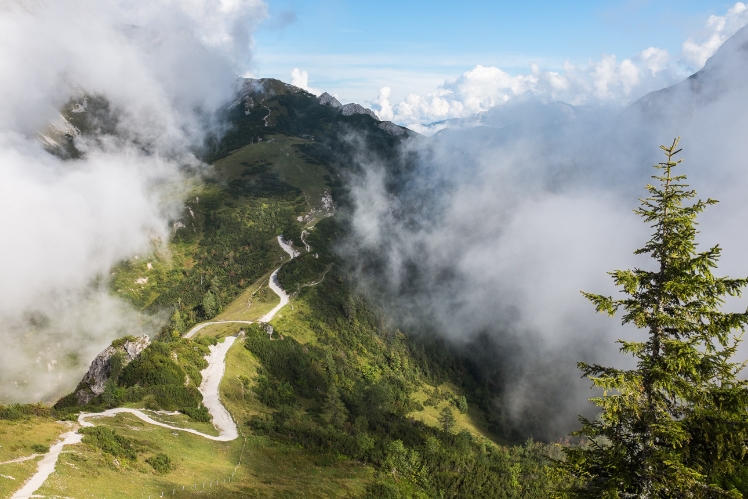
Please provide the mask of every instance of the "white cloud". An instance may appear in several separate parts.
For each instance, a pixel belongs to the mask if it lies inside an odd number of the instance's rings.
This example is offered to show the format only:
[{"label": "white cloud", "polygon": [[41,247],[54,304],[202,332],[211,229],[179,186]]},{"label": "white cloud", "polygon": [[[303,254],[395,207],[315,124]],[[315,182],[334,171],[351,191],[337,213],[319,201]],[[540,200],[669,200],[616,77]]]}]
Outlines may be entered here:
[{"label": "white cloud", "polygon": [[378,116],[383,120],[386,121],[392,120],[394,116],[393,108],[389,100],[391,93],[391,87],[382,87],[379,91],[378,97],[376,101],[376,107]]},{"label": "white cloud", "polygon": [[[589,60],[586,66],[576,66],[566,61],[561,72],[543,70],[536,64],[530,64],[528,71],[513,76],[498,68],[479,65],[456,78],[447,80],[429,94],[412,94],[393,104],[387,99],[386,104],[392,108],[392,120],[415,129],[420,125],[453,118],[465,118],[518,98],[531,97],[547,102],[562,101],[576,105],[607,105],[622,106],[649,92],[677,82],[691,72],[701,69],[705,63],[727,39],[748,23],[748,5],[738,2],[728,10],[724,16],[710,16],[703,29],[683,42],[681,55],[673,56],[662,48],[650,47],[632,57],[620,60],[616,55],[602,55],[599,60]],[[383,109],[381,90],[376,103]]]},{"label": "white cloud", "polygon": [[267,6],[264,0],[165,0],[150,2],[139,0],[126,0],[120,3],[123,12],[135,23],[144,27],[155,22],[162,24],[168,19],[173,23],[184,26],[207,47],[218,49],[228,56],[243,70],[247,70],[252,42],[252,33],[259,23],[267,18]]},{"label": "white cloud", "polygon": [[[419,154],[412,170],[403,169],[389,177],[371,155],[360,158],[365,175],[351,192],[354,210],[350,245],[364,270],[359,281],[365,291],[374,290],[400,321],[431,333],[441,333],[459,343],[487,336],[497,339],[493,352],[480,340],[464,350],[499,367],[504,382],[502,407],[519,426],[539,420],[538,427],[525,426],[526,433],[553,439],[578,426],[577,415],[586,411],[588,381],[580,381],[575,362],[583,360],[624,368],[632,359],[620,356],[613,338],[639,339],[642,334],[599,314],[578,293],[588,289],[606,295],[616,293],[605,271],[616,268],[647,268],[656,263],[630,252],[650,237],[650,227],[630,212],[661,155],[656,145],[681,134],[685,163],[678,168],[702,196],[714,196],[722,202],[705,212],[698,238],[704,249],[719,241],[724,248],[719,275],[746,275],[746,231],[734,230],[748,217],[745,131],[748,126],[745,58],[748,29],[721,52],[701,86],[680,85],[672,92],[657,94],[623,114],[616,109],[579,109],[566,114],[570,106],[520,101],[494,109],[483,123],[497,128],[449,131],[433,141],[410,141],[408,152]],[[493,68],[482,68],[444,86],[420,104],[456,108],[462,105],[481,107],[521,93],[572,93],[586,88],[590,99],[616,99],[645,85],[650,76],[670,69],[668,55],[653,48],[625,62],[609,56],[580,69],[569,66],[553,79],[535,67],[518,79]],[[746,299],[727,302],[726,311],[744,311]],[[381,256],[382,262],[372,266],[371,255]],[[744,345],[737,357],[746,358]],[[406,104],[418,103],[414,96]]]},{"label": "white cloud", "polygon": [[703,66],[708,58],[712,56],[725,41],[748,23],[748,5],[738,1],[734,6],[730,8],[724,16],[709,16],[705,28],[685,41],[682,46],[682,53],[683,59],[692,69],[697,70]]},{"label": "white cloud", "polygon": [[[630,59],[625,59],[619,62],[615,55],[605,55],[598,61],[590,60],[587,66],[579,68],[566,62],[563,72],[543,71],[535,64],[531,64],[528,72],[512,76],[499,68],[479,65],[455,79],[447,81],[433,92],[425,96],[412,94],[402,101],[392,105],[394,120],[407,126],[453,118],[462,118],[482,112],[522,96],[532,96],[547,102],[561,100],[575,105],[596,104],[624,104],[644,93],[675,81],[682,76],[666,50],[651,47]],[[382,97],[380,90],[378,104]]]},{"label": "white cloud", "polygon": [[[200,165],[190,151],[201,144],[214,111],[233,96],[236,75],[244,72],[250,62],[251,28],[267,14],[265,4],[258,0],[129,0],[102,2],[95,0],[0,0],[0,137],[0,234],[0,296],[0,399],[40,400],[64,386],[72,389],[90,360],[106,343],[123,334],[158,330],[143,326],[141,316],[107,292],[105,278],[102,290],[91,286],[117,262],[151,250],[154,236],[168,237],[168,219],[180,212],[180,195],[185,185],[184,167]],[[63,161],[45,151],[37,138],[50,122],[60,120],[59,110],[72,96],[85,94],[105,97],[116,120],[114,133],[97,142],[79,137],[75,145],[86,154],[76,161]],[[45,374],[34,367],[34,359],[59,360],[78,354],[80,363]],[[45,327],[29,325],[30,313],[45,316],[49,321]],[[15,380],[19,382],[18,392],[12,393]]]},{"label": "white cloud", "polygon": [[310,87],[308,82],[309,78],[308,72],[298,68],[294,68],[291,73],[291,84],[297,87],[307,91],[313,94],[318,95],[322,93],[320,90],[316,89]]}]

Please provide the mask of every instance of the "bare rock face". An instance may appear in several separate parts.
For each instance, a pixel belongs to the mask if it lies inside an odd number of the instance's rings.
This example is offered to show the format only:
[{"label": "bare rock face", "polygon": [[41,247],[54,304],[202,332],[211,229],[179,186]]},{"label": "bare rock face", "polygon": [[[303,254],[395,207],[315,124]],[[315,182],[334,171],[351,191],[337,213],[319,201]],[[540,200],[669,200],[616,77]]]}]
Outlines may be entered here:
[{"label": "bare rock face", "polygon": [[343,106],[335,97],[326,92],[319,96],[319,101],[321,105],[328,105],[335,108],[339,108]]},{"label": "bare rock face", "polygon": [[263,329],[266,334],[268,334],[271,339],[274,332],[274,330],[273,326],[267,323],[259,323],[260,327]]},{"label": "bare rock face", "polygon": [[378,127],[391,135],[395,136],[399,136],[405,134],[405,129],[395,124],[390,121],[384,121],[379,123]]},{"label": "bare rock face", "polygon": [[111,360],[114,355],[120,353],[122,362],[121,367],[125,366],[138,357],[150,344],[150,340],[148,336],[142,336],[137,338],[131,337],[116,340],[93,360],[89,369],[82,379],[75,394],[78,405],[85,405],[97,396],[104,392],[106,382],[110,377],[112,365]]},{"label": "bare rock face", "polygon": [[352,103],[341,106],[341,111],[344,116],[350,116],[356,114],[366,114],[370,116],[376,120],[376,121],[380,121],[378,116],[371,110],[360,105],[355,103]]}]

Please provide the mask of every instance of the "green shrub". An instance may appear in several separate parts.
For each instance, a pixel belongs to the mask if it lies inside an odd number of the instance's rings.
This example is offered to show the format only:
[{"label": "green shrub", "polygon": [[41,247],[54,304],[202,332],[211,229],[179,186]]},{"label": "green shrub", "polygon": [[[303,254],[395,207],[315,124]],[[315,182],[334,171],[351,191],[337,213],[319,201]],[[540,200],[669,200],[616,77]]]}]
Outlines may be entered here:
[{"label": "green shrub", "polygon": [[111,346],[117,348],[124,346],[125,343],[129,341],[133,343],[136,339],[133,335],[128,335],[121,338],[117,339],[115,339],[111,344]]},{"label": "green shrub", "polygon": [[463,395],[462,395],[456,398],[456,406],[460,412],[464,414],[467,413],[469,407],[465,396]]},{"label": "green shrub", "polygon": [[0,405],[0,420],[16,420],[25,418],[31,416],[36,416],[47,417],[51,415],[50,408],[46,407],[41,404],[12,404],[14,405],[6,406]]},{"label": "green shrub", "polygon": [[50,446],[49,445],[39,444],[32,444],[31,446],[31,450],[35,453],[41,454],[45,454],[49,452],[50,448]]},{"label": "green shrub", "polygon": [[133,460],[137,458],[138,447],[136,441],[118,434],[112,430],[102,427],[85,427],[78,430],[84,435],[82,442],[97,448],[115,457]]},{"label": "green shrub", "polygon": [[185,380],[185,371],[172,359],[172,352],[168,344],[160,342],[154,342],[135,359],[124,368],[119,378],[119,382],[122,386],[129,387],[137,385],[145,387],[157,385],[182,385]]},{"label": "green shrub", "polygon": [[197,422],[210,423],[212,419],[208,410],[205,406],[201,405],[198,407],[188,407],[180,409],[180,412],[189,416],[193,420]]},{"label": "green shrub", "polygon": [[155,471],[160,474],[166,474],[174,468],[172,461],[169,456],[163,453],[159,453],[146,459],[145,461],[152,466]]}]

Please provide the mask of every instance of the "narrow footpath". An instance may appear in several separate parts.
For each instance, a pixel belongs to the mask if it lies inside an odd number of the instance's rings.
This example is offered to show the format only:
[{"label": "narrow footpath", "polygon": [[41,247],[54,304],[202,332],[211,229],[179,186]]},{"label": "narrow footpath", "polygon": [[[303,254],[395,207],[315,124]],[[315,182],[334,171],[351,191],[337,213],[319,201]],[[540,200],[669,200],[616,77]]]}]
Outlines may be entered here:
[{"label": "narrow footpath", "polygon": [[[172,430],[190,433],[210,440],[226,442],[238,438],[238,430],[232,417],[220,400],[219,386],[225,371],[225,356],[236,340],[237,336],[229,336],[221,343],[210,347],[210,354],[204,358],[208,361],[208,367],[201,372],[202,380],[199,390],[203,397],[203,403],[211,415],[213,425],[219,431],[219,436],[209,435],[193,429],[175,427],[155,420],[139,409],[115,408],[99,413],[81,413],[77,419],[81,427],[91,427],[95,425],[87,420],[114,416],[123,413],[131,414],[147,423]],[[60,454],[65,446],[80,443],[83,435],[74,430],[61,435],[59,440],[51,446],[49,451],[38,464],[37,472],[10,499],[30,499],[54,471]],[[280,304],[261,318],[259,322],[269,322],[289,301],[289,296],[279,285],[277,275],[280,267],[273,272],[270,278],[269,286],[280,298]],[[212,324],[238,323],[251,324],[251,321],[219,321],[202,323],[192,328],[184,337],[190,338],[201,329]],[[278,235],[278,242],[281,247],[292,259],[300,254]]]}]

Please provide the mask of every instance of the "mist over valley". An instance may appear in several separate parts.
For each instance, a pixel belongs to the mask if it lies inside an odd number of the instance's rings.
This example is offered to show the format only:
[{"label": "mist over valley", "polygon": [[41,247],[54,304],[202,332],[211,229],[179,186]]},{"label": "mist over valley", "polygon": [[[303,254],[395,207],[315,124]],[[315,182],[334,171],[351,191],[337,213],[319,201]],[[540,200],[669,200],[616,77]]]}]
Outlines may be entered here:
[{"label": "mist over valley", "polygon": [[[296,28],[296,12],[262,0],[165,2],[9,1],[0,3],[0,228],[5,235],[0,249],[0,491],[10,497],[138,497],[163,493],[192,498],[207,484],[223,497],[282,497],[304,490],[312,497],[601,497],[602,490],[648,498],[657,474],[670,477],[664,498],[701,483],[712,493],[748,494],[747,465],[738,450],[748,436],[748,392],[740,366],[748,352],[739,340],[748,307],[738,291],[746,283],[713,276],[748,276],[744,236],[748,105],[748,8],[739,2],[690,30],[677,55],[652,46],[624,60],[605,54],[587,63],[506,71],[479,64],[427,93],[403,95],[381,85],[376,99],[351,101],[360,86],[351,75],[348,94],[325,88],[297,66],[286,80],[263,76],[269,32],[281,40]],[[589,475],[588,463],[614,462],[619,434],[645,472]],[[678,475],[672,461],[694,473]]]}]

